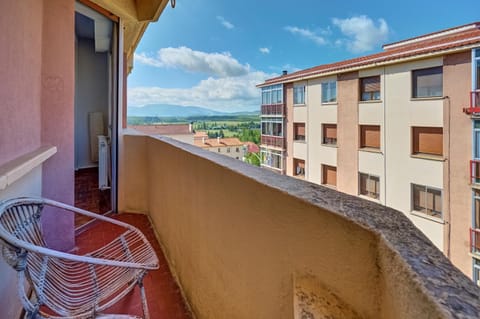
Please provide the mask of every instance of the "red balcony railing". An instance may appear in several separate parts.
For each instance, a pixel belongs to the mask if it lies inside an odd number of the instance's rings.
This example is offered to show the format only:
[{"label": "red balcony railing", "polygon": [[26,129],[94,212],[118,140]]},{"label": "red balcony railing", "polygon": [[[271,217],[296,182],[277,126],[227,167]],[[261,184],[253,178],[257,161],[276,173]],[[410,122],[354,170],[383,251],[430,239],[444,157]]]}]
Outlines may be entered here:
[{"label": "red balcony railing", "polygon": [[480,90],[478,90],[470,92],[470,107],[464,108],[463,111],[468,114],[473,115],[480,115]]},{"label": "red balcony railing", "polygon": [[268,105],[262,105],[261,108],[261,115],[282,115],[282,117],[285,113],[285,105],[283,104],[270,104]]},{"label": "red balcony railing", "polygon": [[471,253],[478,254],[480,254],[480,229],[472,229],[471,227],[470,232],[470,241]]},{"label": "red balcony railing", "polygon": [[284,149],[284,139],[283,137],[267,136],[262,135],[261,138],[261,144],[270,146],[277,147],[283,149]]},{"label": "red balcony railing", "polygon": [[480,160],[470,160],[470,182],[473,184],[480,184]]}]

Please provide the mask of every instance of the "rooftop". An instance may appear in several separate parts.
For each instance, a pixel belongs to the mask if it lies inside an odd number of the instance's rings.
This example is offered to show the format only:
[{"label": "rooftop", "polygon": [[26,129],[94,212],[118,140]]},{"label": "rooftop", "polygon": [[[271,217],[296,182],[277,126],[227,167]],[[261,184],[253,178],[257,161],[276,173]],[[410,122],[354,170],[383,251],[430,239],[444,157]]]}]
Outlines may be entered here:
[{"label": "rooftop", "polygon": [[202,139],[204,138],[200,139],[195,139],[194,144],[196,146],[204,148],[217,147],[238,146],[242,146],[246,143],[240,141],[238,138],[208,138]]},{"label": "rooftop", "polygon": [[429,56],[439,55],[451,51],[468,49],[480,43],[480,22],[474,23],[421,36],[386,45],[383,52],[347,60],[317,66],[266,80],[264,83],[257,85],[261,87],[276,84],[296,81],[315,77],[357,70],[370,67],[389,64],[398,63],[399,61]]}]

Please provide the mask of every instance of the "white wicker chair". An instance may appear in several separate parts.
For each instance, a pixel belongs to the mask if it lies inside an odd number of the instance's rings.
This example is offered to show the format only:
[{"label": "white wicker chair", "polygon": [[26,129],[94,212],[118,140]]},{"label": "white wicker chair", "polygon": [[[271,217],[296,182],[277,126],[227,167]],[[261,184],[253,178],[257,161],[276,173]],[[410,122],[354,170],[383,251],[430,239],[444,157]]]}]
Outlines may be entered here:
[{"label": "white wicker chair", "polygon": [[[116,303],[137,285],[140,287],[144,318],[149,318],[148,308],[143,283],[143,278],[148,270],[158,269],[158,259],[152,247],[145,237],[137,228],[119,221],[47,199],[25,198],[17,198],[0,202],[0,244],[5,261],[17,271],[18,279],[18,293],[28,318],[139,318],[134,316],[122,315],[102,315],[101,312]],[[100,221],[114,224],[125,229],[123,233],[108,244],[85,255],[79,255],[57,251],[47,247],[43,238],[40,220],[43,209],[48,206],[56,208],[54,213],[62,213],[64,210],[87,216]],[[33,288],[33,296],[29,299],[26,282]],[[43,312],[44,307],[48,307],[49,311]]]}]

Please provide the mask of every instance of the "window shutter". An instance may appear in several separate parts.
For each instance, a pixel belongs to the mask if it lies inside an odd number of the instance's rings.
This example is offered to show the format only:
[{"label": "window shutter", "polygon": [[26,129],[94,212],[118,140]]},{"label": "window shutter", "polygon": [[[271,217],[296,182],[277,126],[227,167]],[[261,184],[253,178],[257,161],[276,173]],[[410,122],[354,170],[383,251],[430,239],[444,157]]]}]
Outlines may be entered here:
[{"label": "window shutter", "polygon": [[336,167],[329,166],[327,165],[323,165],[323,183],[329,185],[336,186],[336,178],[337,180],[336,171]]},{"label": "window shutter", "polygon": [[436,127],[413,127],[413,139],[414,137],[413,145],[413,149],[414,153],[420,153],[436,155],[443,156],[443,129]]},{"label": "window shutter", "polygon": [[296,135],[300,135],[305,136],[305,124],[296,124],[295,127],[295,131]]},{"label": "window shutter", "polygon": [[379,76],[375,76],[373,77],[363,78],[362,81],[362,92],[376,92],[380,91],[380,78]]},{"label": "window shutter", "polygon": [[380,126],[365,125],[361,125],[361,147],[378,148],[380,148]]},{"label": "window shutter", "polygon": [[337,137],[337,126],[334,124],[324,124],[324,138],[331,138],[336,139]]}]

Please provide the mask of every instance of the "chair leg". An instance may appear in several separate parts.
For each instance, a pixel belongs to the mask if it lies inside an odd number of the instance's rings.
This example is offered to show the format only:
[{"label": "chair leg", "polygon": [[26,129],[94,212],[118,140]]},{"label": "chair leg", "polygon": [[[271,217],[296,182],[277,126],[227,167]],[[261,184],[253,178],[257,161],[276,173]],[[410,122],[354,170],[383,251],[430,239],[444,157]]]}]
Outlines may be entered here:
[{"label": "chair leg", "polygon": [[140,288],[141,297],[142,301],[142,305],[144,317],[144,319],[150,319],[150,317],[148,307],[145,290],[143,283],[143,278],[145,274],[143,274],[138,280],[138,284]]}]

